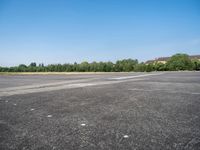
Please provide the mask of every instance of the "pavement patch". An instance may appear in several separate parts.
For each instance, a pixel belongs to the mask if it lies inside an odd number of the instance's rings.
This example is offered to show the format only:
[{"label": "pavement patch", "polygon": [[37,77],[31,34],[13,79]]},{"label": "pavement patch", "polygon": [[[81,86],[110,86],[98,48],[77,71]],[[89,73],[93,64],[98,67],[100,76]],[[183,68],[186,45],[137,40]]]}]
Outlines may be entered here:
[{"label": "pavement patch", "polygon": [[[133,76],[122,77],[114,78],[106,78],[109,79],[117,79],[115,80],[110,81],[100,78],[96,79],[85,79],[81,80],[69,81],[54,83],[45,84],[26,86],[21,86],[12,88],[8,88],[0,89],[0,96],[7,96],[24,94],[33,93],[37,93],[42,92],[59,90],[64,89],[79,88],[91,86],[105,85],[110,84],[114,84],[123,82],[140,80],[142,79],[133,79],[136,78],[148,76],[152,76],[164,74],[162,73],[155,73],[153,74],[148,74]],[[130,80],[125,80],[125,79],[129,79]],[[80,83],[77,83],[78,82]]]},{"label": "pavement patch", "polygon": [[132,78],[145,77],[147,76],[160,75],[164,73],[157,73],[155,74],[147,74],[134,76],[127,76],[121,77],[111,78],[109,79],[119,80],[132,79]]}]

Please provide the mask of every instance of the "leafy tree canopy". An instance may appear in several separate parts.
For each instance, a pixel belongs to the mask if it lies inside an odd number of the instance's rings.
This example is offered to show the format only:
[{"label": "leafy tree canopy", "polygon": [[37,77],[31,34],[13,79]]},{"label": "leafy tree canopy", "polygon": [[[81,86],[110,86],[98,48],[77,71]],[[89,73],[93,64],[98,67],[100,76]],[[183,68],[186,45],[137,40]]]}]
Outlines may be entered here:
[{"label": "leafy tree canopy", "polygon": [[174,69],[174,71],[181,70],[192,70],[193,66],[192,62],[188,55],[186,54],[176,54],[174,55],[168,60],[167,65],[166,63],[168,69],[173,71]]}]

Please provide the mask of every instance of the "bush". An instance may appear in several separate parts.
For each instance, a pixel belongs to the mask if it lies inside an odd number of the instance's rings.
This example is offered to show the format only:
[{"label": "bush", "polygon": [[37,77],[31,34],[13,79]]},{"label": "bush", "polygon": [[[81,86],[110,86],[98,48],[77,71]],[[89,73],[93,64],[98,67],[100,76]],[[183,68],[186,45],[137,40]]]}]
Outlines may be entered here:
[{"label": "bush", "polygon": [[166,65],[168,70],[174,71],[183,70],[192,70],[193,68],[193,64],[191,60],[187,54],[176,54],[174,55],[168,60]]}]

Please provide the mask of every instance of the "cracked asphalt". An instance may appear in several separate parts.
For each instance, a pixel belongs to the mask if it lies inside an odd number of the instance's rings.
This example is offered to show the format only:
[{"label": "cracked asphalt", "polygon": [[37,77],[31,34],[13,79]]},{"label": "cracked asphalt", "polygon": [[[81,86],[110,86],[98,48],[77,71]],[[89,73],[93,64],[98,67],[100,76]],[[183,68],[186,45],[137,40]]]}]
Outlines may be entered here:
[{"label": "cracked asphalt", "polygon": [[0,76],[0,149],[3,150],[93,150],[148,150],[173,149],[182,150],[200,150],[200,72],[155,72],[153,73],[116,73],[68,75],[34,75]]}]

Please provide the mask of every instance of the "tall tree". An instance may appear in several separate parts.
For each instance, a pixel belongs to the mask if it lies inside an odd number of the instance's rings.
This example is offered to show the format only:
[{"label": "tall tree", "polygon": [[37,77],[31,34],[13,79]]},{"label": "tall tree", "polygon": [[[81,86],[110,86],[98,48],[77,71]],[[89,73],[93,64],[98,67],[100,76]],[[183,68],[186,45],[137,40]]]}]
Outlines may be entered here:
[{"label": "tall tree", "polygon": [[176,54],[174,55],[168,60],[166,65],[168,69],[173,71],[174,69],[174,71],[179,70],[192,70],[193,66],[192,62],[188,55],[186,54]]}]

